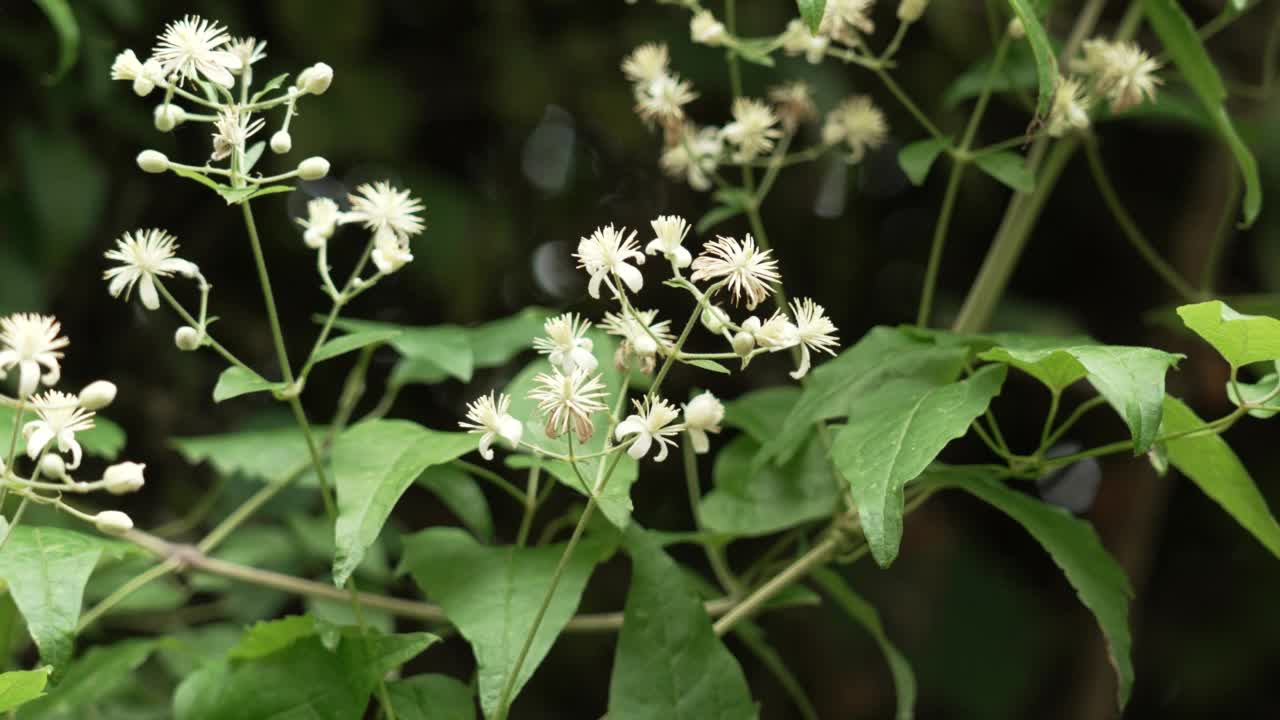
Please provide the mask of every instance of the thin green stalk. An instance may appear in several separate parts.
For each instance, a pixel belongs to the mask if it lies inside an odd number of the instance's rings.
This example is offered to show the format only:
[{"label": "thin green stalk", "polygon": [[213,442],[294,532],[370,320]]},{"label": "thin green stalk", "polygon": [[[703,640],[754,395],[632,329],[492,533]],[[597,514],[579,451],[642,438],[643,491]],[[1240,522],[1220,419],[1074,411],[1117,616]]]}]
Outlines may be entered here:
[{"label": "thin green stalk", "polygon": [[823,565],[833,557],[839,548],[840,542],[835,536],[829,535],[825,539],[758,588],[716,622],[713,627],[716,634],[722,636],[730,630],[740,621],[752,615],[782,590],[805,576],[814,569]]},{"label": "thin green stalk", "polygon": [[1046,416],[1042,429],[1039,450],[1036,452],[1043,452],[1047,450],[1053,424],[1058,413],[1061,396],[1061,391],[1055,388],[1051,390],[1051,400],[1049,410]]},{"label": "thin green stalk", "polygon": [[285,345],[269,275],[249,200],[245,200],[241,204],[243,217],[249,238],[260,285],[263,293],[270,328],[283,379],[289,385],[293,385],[294,377]]},{"label": "thin green stalk", "polygon": [[967,163],[956,160],[952,165],[938,220],[935,226],[916,321],[918,327],[927,327],[931,313],[937,281],[944,249],[952,216],[955,206],[961,182]]},{"label": "thin green stalk", "polygon": [[1101,396],[1096,396],[1082,403],[1063,421],[1062,425],[1052,432],[1044,442],[1044,448],[1052,447],[1064,435],[1089,411],[1099,406],[1106,404],[1106,399]]},{"label": "thin green stalk", "polygon": [[526,545],[534,517],[538,507],[537,501],[538,497],[539,479],[541,471],[541,463],[539,458],[535,457],[534,463],[529,470],[525,494],[525,507],[516,538],[516,546],[521,547]]},{"label": "thin green stalk", "polygon": [[875,73],[887,88],[927,132],[936,139],[942,140],[946,137],[938,128],[916,104],[905,91],[891,76],[887,71],[882,68],[878,67],[873,69]]},{"label": "thin green stalk", "polygon": [[214,351],[232,365],[247,371],[253,372],[249,367],[207,333],[202,326],[176,299],[168,290],[162,281],[158,277],[153,279],[160,294],[179,316],[190,326],[199,331],[203,330],[204,340]]},{"label": "thin green stalk", "polygon": [[[1045,470],[1068,465],[1084,459],[1118,453],[1132,450],[1134,443],[1130,440],[1114,442],[1079,452],[1049,459],[1044,462]],[[1161,442],[1194,436],[1212,434],[1216,435],[1226,431],[1241,417],[1247,412],[1247,408],[1238,408],[1231,413],[1216,420],[1208,422],[1198,427],[1157,437],[1154,442]]]},{"label": "thin green stalk", "polygon": [[117,605],[142,587],[159,578],[176,571],[181,565],[177,560],[169,559],[145,571],[126,582],[97,604],[81,615],[77,625],[77,632],[81,632],[91,625]]},{"label": "thin green stalk", "polygon": [[[8,450],[5,456],[6,462],[4,476],[6,481],[14,476],[16,464],[17,441],[20,429],[23,425],[23,416],[26,406],[26,398],[23,396],[18,398],[16,407]],[[4,509],[3,504],[8,492],[8,482],[0,483],[0,510]]]},{"label": "thin green stalk", "polygon": [[1242,186],[1240,176],[1233,171],[1229,176],[1229,188],[1223,214],[1216,232],[1211,240],[1201,273],[1200,282],[1200,296],[1205,297],[1212,295],[1225,249],[1235,230],[1235,213],[1240,201]]},{"label": "thin green stalk", "polygon": [[[700,532],[705,530],[700,507],[701,495],[697,462],[690,435],[686,430],[681,447],[683,458],[683,466],[691,511],[695,524],[696,530]],[[741,582],[736,578],[728,564],[722,545],[702,544],[710,566],[722,588],[731,596],[737,596],[742,590]]]},{"label": "thin green stalk", "polygon": [[456,458],[451,464],[458,468],[492,483],[522,504],[524,503],[525,495],[521,490],[501,476],[485,467]]},{"label": "thin green stalk", "polygon": [[331,521],[336,521],[338,513],[320,449],[299,398],[295,397],[289,398],[288,403],[306,443],[311,462],[316,474],[322,500],[327,514]]}]

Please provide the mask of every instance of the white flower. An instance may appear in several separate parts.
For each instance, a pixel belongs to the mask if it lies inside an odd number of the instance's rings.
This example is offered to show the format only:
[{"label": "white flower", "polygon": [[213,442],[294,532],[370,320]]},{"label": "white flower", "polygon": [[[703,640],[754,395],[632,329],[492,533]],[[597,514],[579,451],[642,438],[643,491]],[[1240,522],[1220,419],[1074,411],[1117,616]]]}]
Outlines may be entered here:
[{"label": "white flower", "polygon": [[400,236],[389,228],[384,228],[375,232],[374,239],[374,248],[371,253],[371,258],[375,265],[382,274],[390,274],[397,271],[414,259],[409,249],[407,238]]},{"label": "white flower", "polygon": [[236,82],[231,72],[241,70],[241,61],[225,48],[230,39],[225,29],[217,23],[203,19],[195,15],[188,15],[181,20],[170,23],[159,37],[159,44],[153,49],[153,58],[161,65],[164,75],[194,80],[201,76],[226,88],[232,88]]},{"label": "white flower", "polygon": [[132,81],[134,93],[140,96],[146,96],[158,85],[162,85],[165,81],[163,69],[155,59],[149,59],[144,63],[139,61],[132,49],[126,49],[116,56],[111,69],[111,79],[115,80]]},{"label": "white flower", "polygon": [[864,157],[867,149],[875,149],[886,141],[888,134],[888,126],[883,113],[874,104],[869,96],[857,95],[846,99],[834,110],[828,114],[822,131],[823,141],[829,145],[844,141],[850,148],[849,161],[857,163]]},{"label": "white flower", "polygon": [[1080,82],[1075,79],[1069,79],[1059,76],[1049,115],[1046,130],[1051,137],[1061,137],[1071,131],[1084,129],[1090,126],[1090,119],[1088,114],[1089,100]]},{"label": "white flower", "polygon": [[636,47],[622,62],[622,71],[629,81],[636,84],[648,83],[667,73],[669,54],[666,45],[662,44],[647,43]]},{"label": "white flower", "polygon": [[589,372],[594,371],[598,365],[598,361],[592,352],[594,342],[585,336],[591,326],[590,322],[573,313],[565,313],[559,316],[547,319],[544,324],[545,337],[534,338],[532,345],[538,353],[547,355],[552,365],[571,373],[579,369]]},{"label": "white flower", "polygon": [[758,317],[752,316],[742,323],[742,330],[751,335],[754,344],[771,351],[776,351],[788,348],[798,344],[798,331],[795,325],[784,315],[780,311],[776,311],[767,320],[762,322]]},{"label": "white flower", "polygon": [[869,34],[874,32],[874,24],[870,17],[870,14],[874,0],[827,0],[824,14],[819,27],[819,33],[842,43],[851,45],[858,42],[858,32]]},{"label": "white flower", "polygon": [[319,197],[309,201],[307,205],[307,217],[295,220],[304,228],[304,244],[313,249],[319,249],[333,234],[341,217],[341,213],[336,202],[326,197]]},{"label": "white flower", "polygon": [[720,425],[725,415],[724,405],[710,391],[705,391],[692,399],[689,403],[683,406],[686,429],[689,433],[695,453],[704,454],[709,451],[709,440],[707,433],[720,433]]},{"label": "white flower", "polygon": [[106,490],[112,495],[121,495],[135,492],[143,487],[145,483],[144,471],[146,465],[132,462],[124,462],[109,466],[104,473],[103,479]]},{"label": "white flower", "polygon": [[174,339],[175,346],[182,351],[193,351],[199,348],[203,342],[203,338],[200,332],[192,327],[183,325],[179,327],[175,332]]},{"label": "white flower", "polygon": [[161,229],[149,229],[126,233],[116,242],[116,248],[105,253],[106,259],[122,263],[105,271],[103,277],[109,281],[108,293],[118,298],[122,295],[128,300],[134,286],[138,286],[139,296],[144,306],[151,310],[159,309],[160,302],[154,279],[168,277],[176,273],[186,277],[194,277],[200,274],[195,264],[175,256],[178,246],[174,237]]},{"label": "white flower", "polygon": [[668,454],[668,447],[673,447],[677,444],[668,436],[677,435],[683,426],[671,424],[679,417],[679,410],[661,398],[654,400],[646,398],[643,404],[639,401],[633,401],[637,413],[629,416],[616,426],[615,437],[620,440],[630,435],[636,435],[635,439],[627,451],[629,455],[637,460],[643,458],[657,440],[658,448],[654,460],[658,462],[664,461]]},{"label": "white flower", "polygon": [[494,440],[499,437],[503,438],[513,449],[518,446],[523,432],[523,423],[508,413],[511,401],[510,395],[502,394],[495,396],[492,392],[486,396],[482,396],[467,406],[466,421],[460,421],[460,426],[467,428],[469,433],[478,433],[482,435],[479,442],[479,453],[485,460],[492,460],[494,455],[491,446]]},{"label": "white flower", "polygon": [[226,51],[235,57],[241,67],[231,70],[238,74],[250,69],[251,65],[258,62],[266,57],[265,48],[268,42],[258,40],[252,37],[244,37],[231,39],[226,46]]},{"label": "white flower", "polygon": [[726,278],[736,303],[744,303],[748,309],[753,309],[771,293],[771,286],[780,282],[780,275],[777,270],[777,261],[770,257],[772,251],[759,249],[751,235],[747,234],[743,243],[731,237],[719,236],[717,240],[706,243],[701,254],[691,262],[694,271],[690,276],[693,281]]},{"label": "white flower", "polygon": [[662,74],[653,80],[636,84],[635,89],[636,104],[635,111],[647,123],[658,122],[665,125],[674,125],[684,118],[683,106],[697,98],[697,94],[692,89],[691,83],[674,75]]},{"label": "white flower", "polygon": [[645,252],[650,255],[661,253],[679,268],[685,268],[691,264],[692,258],[690,253],[682,244],[690,229],[689,223],[681,217],[673,215],[660,216],[650,223],[656,237],[646,245]]},{"label": "white flower", "polygon": [[[59,337],[60,325],[53,317],[34,314],[15,314],[0,319],[0,376],[3,380],[7,371],[15,367],[19,368],[18,397],[26,397],[32,394],[41,382],[47,385],[55,385],[60,378],[59,358],[63,357],[62,349],[69,345],[69,340],[64,337]],[[42,376],[41,367],[46,371]]]},{"label": "white flower", "polygon": [[611,224],[595,230],[591,236],[581,238],[574,257],[578,259],[578,267],[584,269],[590,276],[588,287],[589,293],[593,298],[600,298],[600,286],[603,281],[615,292],[619,291],[609,281],[610,274],[619,277],[633,293],[640,291],[643,285],[643,277],[639,270],[628,262],[643,264],[645,259],[635,240],[635,231],[625,238],[626,228],[617,229]]},{"label": "white flower", "polygon": [[657,321],[657,310],[636,310],[634,315],[621,315],[607,312],[600,326],[606,333],[623,338],[624,351],[630,351],[643,358],[651,358],[659,352],[666,352],[673,345],[675,338],[670,329],[670,320]]},{"label": "white flower", "polygon": [[355,193],[347,196],[352,208],[342,216],[342,223],[358,222],[371,231],[390,229],[403,238],[420,234],[424,229],[424,223],[418,215],[425,209],[422,201],[411,196],[409,190],[398,190],[385,180],[370,184],[363,184],[357,187]]},{"label": "white flower", "polygon": [[76,397],[56,390],[51,390],[33,399],[32,406],[38,418],[25,424],[21,432],[27,444],[26,453],[31,459],[35,459],[55,441],[58,452],[71,452],[72,460],[66,467],[73,470],[79,467],[82,457],[82,449],[74,434],[94,428],[93,412],[80,407]]},{"label": "white flower", "polygon": [[1142,103],[1145,99],[1154,99],[1157,86],[1163,82],[1155,73],[1162,65],[1133,42],[1112,42],[1102,39],[1091,39],[1083,44],[1084,59],[1078,68],[1094,76],[1097,90],[1109,100],[1113,112],[1121,112]]},{"label": "white flower", "polygon": [[825,314],[824,308],[807,297],[791,302],[791,309],[795,319],[798,340],[801,346],[801,363],[797,370],[790,374],[792,378],[798,380],[806,375],[810,367],[810,350],[827,353],[834,356],[839,343],[835,334],[837,329]]},{"label": "white flower", "polygon": [[717,20],[710,11],[703,10],[696,13],[692,18],[690,24],[692,42],[713,46],[726,44],[728,37],[724,24]]},{"label": "white flower", "polygon": [[545,431],[548,436],[554,438],[572,430],[581,443],[588,442],[594,430],[591,416],[595,413],[606,410],[606,406],[599,400],[607,393],[599,375],[592,375],[583,370],[577,370],[566,375],[557,368],[550,374],[538,374],[534,379],[537,385],[529,394],[529,398],[538,402],[538,407],[545,419]]},{"label": "white flower", "polygon": [[226,159],[234,152],[243,153],[248,139],[261,130],[265,123],[263,119],[253,119],[250,113],[240,111],[236,109],[220,111],[213,124],[215,131],[212,135],[213,151],[210,158],[215,161]]},{"label": "white flower", "polygon": [[724,127],[723,132],[724,138],[738,148],[734,156],[736,162],[745,163],[772,151],[776,139],[782,136],[782,131],[776,127],[778,118],[770,107],[758,99],[740,97],[734,100],[732,108],[733,121]]},{"label": "white flower", "polygon": [[804,54],[808,63],[817,64],[823,60],[830,42],[827,37],[813,34],[802,20],[797,18],[790,22],[781,37],[782,47],[787,55],[794,56]]},{"label": "white flower", "polygon": [[688,125],[675,135],[675,142],[671,143],[663,152],[659,163],[667,174],[677,179],[684,179],[694,190],[703,191],[710,189],[712,182],[711,176],[718,166],[723,150],[723,142],[719,128],[707,127],[700,130]]}]

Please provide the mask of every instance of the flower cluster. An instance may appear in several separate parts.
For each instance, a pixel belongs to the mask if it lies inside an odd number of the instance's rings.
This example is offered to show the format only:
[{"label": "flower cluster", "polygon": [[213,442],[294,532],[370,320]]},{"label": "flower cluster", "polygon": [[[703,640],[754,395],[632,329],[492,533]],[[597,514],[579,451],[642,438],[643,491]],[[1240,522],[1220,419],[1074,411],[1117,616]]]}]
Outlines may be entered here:
[{"label": "flower cluster", "polygon": [[1156,74],[1162,65],[1133,42],[1117,42],[1095,37],[1083,43],[1081,56],[1072,60],[1070,66],[1076,77],[1059,77],[1047,124],[1047,131],[1051,136],[1059,137],[1069,132],[1086,129],[1090,125],[1089,110],[1096,105],[1106,101],[1112,113],[1123,112],[1154,98],[1162,81]]}]

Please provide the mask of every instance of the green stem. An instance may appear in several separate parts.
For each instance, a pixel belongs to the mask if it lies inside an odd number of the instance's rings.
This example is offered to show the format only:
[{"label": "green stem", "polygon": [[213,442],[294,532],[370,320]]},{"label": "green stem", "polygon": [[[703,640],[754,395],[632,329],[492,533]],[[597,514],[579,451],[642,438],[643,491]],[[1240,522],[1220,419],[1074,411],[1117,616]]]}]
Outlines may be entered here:
[{"label": "green stem", "polygon": [[331,521],[336,521],[338,515],[336,506],[320,449],[299,398],[293,397],[287,401],[306,442],[309,456],[317,478],[321,496],[326,512]]},{"label": "green stem", "polygon": [[1052,432],[1044,442],[1044,448],[1052,447],[1067,432],[1089,411],[1099,406],[1106,404],[1106,399],[1101,396],[1096,396],[1082,403],[1063,421],[1062,425]]},{"label": "green stem", "polygon": [[887,71],[879,67],[872,69],[886,87],[930,135],[939,140],[944,140],[945,136],[915,103],[903,89],[891,76]]},{"label": "green stem", "polygon": [[[1228,429],[1242,416],[1247,412],[1247,408],[1239,408],[1223,417],[1194,428],[1156,437],[1155,443],[1206,434],[1220,434]],[[1043,465],[1046,470],[1068,465],[1084,459],[1119,453],[1133,448],[1132,439],[1107,444],[1087,450],[1046,460]]]},{"label": "green stem", "polygon": [[80,632],[91,625],[117,605],[138,590],[155,580],[176,571],[181,565],[177,560],[170,559],[145,571],[126,582],[97,604],[81,615],[77,625],[77,632]]},{"label": "green stem", "polygon": [[522,504],[525,502],[525,495],[521,490],[498,474],[482,466],[459,459],[455,459],[452,464],[456,467],[492,483]]},{"label": "green stem", "polygon": [[937,281],[946,240],[960,185],[967,163],[956,160],[952,165],[938,220],[935,226],[916,322],[919,327],[927,327],[931,312]]},{"label": "green stem", "polygon": [[196,320],[176,299],[158,277],[153,281],[161,295],[180,317],[190,326],[194,328],[203,335],[204,341],[218,354],[233,366],[250,372],[254,372],[244,363],[212,337],[203,326],[203,324]]},{"label": "green stem", "polygon": [[537,499],[541,466],[540,459],[535,457],[534,464],[529,470],[524,499],[525,507],[517,535],[516,544],[520,548],[526,545],[534,517],[538,507]]},{"label": "green stem", "polygon": [[1240,201],[1242,187],[1240,176],[1233,171],[1229,176],[1229,188],[1222,218],[1216,232],[1211,240],[1201,273],[1200,282],[1200,296],[1207,297],[1212,295],[1226,246],[1234,233],[1235,225],[1235,213]]},{"label": "green stem", "polygon": [[1049,410],[1047,414],[1042,428],[1040,444],[1038,452],[1043,452],[1048,449],[1048,442],[1051,435],[1051,430],[1058,412],[1061,396],[1061,391],[1055,388],[1051,390],[1051,400]]},{"label": "green stem", "polygon": [[249,238],[259,281],[263,294],[273,341],[284,381],[291,386],[295,381],[285,345],[269,275],[249,200],[241,202],[242,213]]},{"label": "green stem", "polygon": [[[695,529],[700,532],[706,530],[700,508],[701,492],[696,457],[689,434],[686,430],[681,444],[684,470],[691,512],[695,522]],[[714,544],[703,544],[708,563],[721,586],[731,597],[735,597],[741,593],[742,587],[729,566],[722,545]]]},{"label": "green stem", "polygon": [[825,539],[758,588],[716,622],[713,627],[716,634],[722,636],[730,630],[740,621],[749,617],[785,588],[804,577],[811,571],[825,564],[834,556],[840,545],[839,540],[831,534]]}]

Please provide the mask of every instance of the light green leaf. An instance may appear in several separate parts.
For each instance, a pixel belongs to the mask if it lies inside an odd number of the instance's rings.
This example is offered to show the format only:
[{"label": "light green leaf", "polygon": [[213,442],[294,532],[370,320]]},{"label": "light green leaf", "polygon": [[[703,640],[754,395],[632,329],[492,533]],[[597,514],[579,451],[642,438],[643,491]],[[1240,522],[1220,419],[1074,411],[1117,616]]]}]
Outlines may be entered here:
[{"label": "light green leaf", "polygon": [[39,669],[24,671],[11,671],[0,674],[0,712],[11,710],[42,696],[50,673],[53,669],[47,666]]},{"label": "light green leaf", "polygon": [[687,361],[689,365],[713,372],[727,375],[732,374],[730,370],[721,363],[707,359],[696,359]]},{"label": "light green leaf", "polygon": [[1008,187],[1018,192],[1029,193],[1035,188],[1035,174],[1027,167],[1025,159],[1021,154],[1011,151],[1001,151],[993,153],[984,153],[975,155],[974,162],[981,170]]},{"label": "light green leaf", "polygon": [[973,421],[984,413],[993,397],[999,393],[1006,371],[1003,366],[985,366],[965,381],[940,386],[915,379],[893,380],[855,402],[847,425],[835,434],[831,453],[834,463],[849,482],[864,534],[873,556],[881,566],[888,566],[896,557],[903,533],[904,486],[922,473],[950,441],[963,436]]},{"label": "light green leaf", "polygon": [[[171,445],[192,465],[208,461],[217,472],[225,477],[240,474],[268,482],[278,481],[310,459],[304,435],[295,425],[261,429],[245,429],[232,433],[171,439]],[[312,474],[309,482],[315,482]]]},{"label": "light green leaf", "polygon": [[769,52],[776,48],[775,37],[766,37],[764,38],[740,38],[738,42],[730,45],[729,50],[745,61],[767,67],[774,67],[775,63]]},{"label": "light green leaf", "polygon": [[715,488],[702,499],[699,510],[706,529],[734,536],[757,536],[770,534],[808,521],[830,516],[835,508],[839,495],[832,468],[821,443],[813,437],[799,453],[782,467],[768,463],[753,468],[753,459],[759,451],[759,443],[747,436],[739,436],[723,449],[716,458],[713,474]]},{"label": "light green leaf", "polygon": [[856,593],[839,574],[825,566],[812,572],[811,577],[835,602],[850,618],[862,625],[873,638],[884,654],[893,679],[897,697],[896,720],[910,720],[914,717],[917,689],[914,673],[908,660],[887,636],[877,609]]},{"label": "light green leaf", "polygon": [[704,214],[695,224],[695,230],[698,234],[702,234],[706,232],[711,228],[724,222],[745,212],[743,208],[735,206],[725,205],[721,205],[713,208]]},{"label": "light green leaf", "polygon": [[266,141],[259,141],[250,146],[245,153],[244,167],[243,172],[249,173],[259,160],[266,146]]},{"label": "light green leaf", "polygon": [[389,683],[387,688],[396,716],[401,720],[475,720],[476,714],[472,691],[468,686],[450,676],[432,674],[415,676]]},{"label": "light green leaf", "polygon": [[[89,455],[109,461],[117,460],[126,442],[126,434],[118,424],[99,414],[94,417],[94,425],[92,429],[76,433],[76,438],[85,452]],[[16,409],[0,405],[0,436],[7,440],[11,435]],[[26,444],[25,438],[19,435],[17,449],[18,454],[25,453]],[[23,423],[35,417],[29,410],[23,414]]]},{"label": "light green leaf", "polygon": [[[1221,437],[1216,435],[1168,439],[1166,443],[1169,462],[1190,479],[1275,555],[1280,558],[1280,526],[1254,481],[1235,453]],[[1165,401],[1162,431],[1166,434],[1185,432],[1202,426],[1203,422],[1194,412],[1178,399],[1170,397]]]},{"label": "light green leaf", "polygon": [[222,184],[212,179],[206,174],[189,169],[171,166],[170,171],[181,177],[193,180],[221,194],[232,189],[228,186]]},{"label": "light green leaf", "polygon": [[1177,307],[1177,312],[1187,327],[1213,346],[1232,366],[1237,368],[1253,363],[1280,359],[1280,320],[1271,317],[1240,314],[1220,300],[1205,302]]},{"label": "light green leaf", "polygon": [[725,415],[724,424],[742,430],[760,444],[765,444],[775,435],[779,418],[786,418],[800,396],[800,389],[793,385],[780,385],[751,392],[725,403]]},{"label": "light green leaf", "polygon": [[285,80],[289,77],[289,73],[283,73],[274,77],[270,80],[261,88],[250,97],[250,104],[257,102],[266,95],[282,86]]},{"label": "light green leaf", "polygon": [[150,639],[130,639],[110,645],[94,646],[58,674],[62,677],[46,696],[25,707],[21,714],[22,720],[62,720],[69,717],[88,717],[94,707],[135,680],[135,673],[157,648],[158,643]]},{"label": "light green leaf", "polygon": [[117,557],[122,556],[128,546],[70,530],[22,524],[10,530],[11,537],[0,551],[0,579],[4,580],[45,662],[61,670],[71,658],[76,627],[81,612],[84,589],[94,568],[105,552]]},{"label": "light green leaf", "polygon": [[277,392],[282,390],[286,387],[285,383],[268,381],[253,371],[238,367],[229,367],[220,375],[213,391],[213,400],[217,403],[247,394],[262,392]]},{"label": "light green leaf", "polygon": [[[1228,399],[1238,407],[1245,403],[1252,404],[1271,404],[1276,397],[1277,389],[1280,384],[1280,376],[1275,372],[1265,374],[1257,383],[1238,381],[1234,384],[1229,381],[1225,383],[1225,389]],[[1261,419],[1267,419],[1276,415],[1275,411],[1259,409],[1250,409],[1248,415]]]},{"label": "light green leaf", "polygon": [[1055,93],[1057,79],[1059,75],[1056,53],[1031,1],[1032,0],[1008,0],[1010,7],[1021,22],[1026,32],[1026,38],[1030,45],[1035,59],[1039,87],[1036,114],[1038,118],[1047,116]]},{"label": "light green leaf", "polygon": [[331,452],[331,463],[335,484],[338,514],[335,530],[336,548],[333,571],[335,584],[341,588],[363,559],[366,549],[376,540],[392,510],[403,493],[426,468],[453,460],[475,447],[475,437],[464,433],[450,433],[431,430],[409,421],[399,420],[374,420],[353,426],[338,437]]},{"label": "light green leaf", "polygon": [[472,348],[475,367],[482,368],[498,367],[505,364],[522,352],[527,351],[533,338],[542,334],[544,321],[553,315],[552,311],[539,307],[527,307],[514,315],[478,326],[467,330]]},{"label": "light green leaf", "polygon": [[801,17],[809,29],[811,33],[817,33],[826,9],[826,0],[796,0],[798,9]]},{"label": "light green leaf", "polygon": [[36,5],[44,12],[58,37],[59,43],[58,60],[54,71],[45,79],[50,85],[60,81],[74,65],[79,52],[80,38],[79,26],[67,0],[34,0]]},{"label": "light green leaf", "polygon": [[399,335],[401,331],[392,329],[380,329],[356,332],[331,339],[319,348],[315,353],[312,359],[315,364],[369,346],[383,343]]},{"label": "light green leaf", "polygon": [[265,196],[283,193],[291,192],[296,189],[294,186],[284,185],[272,185],[270,186],[258,186],[256,190],[248,194],[242,199],[237,202],[241,202],[245,199],[254,199]]},{"label": "light green leaf", "polygon": [[919,186],[923,184],[933,164],[939,155],[950,146],[950,138],[932,138],[914,142],[903,147],[899,152],[897,158],[900,167],[914,185]]},{"label": "light green leaf", "polygon": [[928,340],[912,337],[896,329],[882,326],[874,328],[855,345],[812,371],[799,399],[762,449],[761,457],[786,462],[814,432],[814,423],[846,415],[853,400],[877,389],[891,379],[913,377],[927,383],[947,383],[959,376],[969,351],[963,346],[941,347]]},{"label": "light green leaf", "polygon": [[477,481],[461,469],[448,465],[438,465],[428,468],[417,478],[416,482],[433,493],[483,543],[492,543],[494,536],[494,525],[488,502]]},{"label": "light green leaf", "polygon": [[1216,128],[1226,141],[1240,168],[1245,186],[1242,227],[1249,227],[1254,223],[1262,207],[1262,187],[1256,159],[1240,137],[1224,106],[1227,90],[1193,23],[1176,0],[1143,0],[1145,15],[1181,74],[1207,110]]},{"label": "light green leaf", "polygon": [[425,327],[405,326],[361,320],[340,319],[335,322],[335,326],[349,332],[381,330],[399,330],[398,335],[390,339],[390,344],[405,357],[428,361],[463,382],[469,382],[475,366],[473,349],[466,329],[451,325]]},{"label": "light green leaf", "polygon": [[963,489],[1005,513],[1022,525],[1047,551],[1075,589],[1082,602],[1095,616],[1107,640],[1110,657],[1117,674],[1119,707],[1123,709],[1129,698],[1134,675],[1130,656],[1131,640],[1128,624],[1128,605],[1133,593],[1122,569],[1104,547],[1091,526],[1060,509],[1013,490],[994,478],[960,468],[945,468],[929,472],[923,481],[936,487],[953,487]]},{"label": "light green leaf", "polygon": [[[513,668],[565,548],[563,544],[534,547],[491,547],[480,545],[462,530],[454,528],[432,528],[405,538],[402,567],[410,571],[413,578],[429,599],[441,605],[448,618],[471,645],[477,661],[480,700],[486,717],[492,718],[496,712],[502,689]],[[580,543],[566,566],[515,683],[513,698],[531,677],[576,609],[585,585],[594,568],[612,548],[589,537]]]},{"label": "light green leaf", "polygon": [[716,634],[700,599],[691,592],[678,565],[636,524],[627,529],[624,542],[632,561],[632,575],[610,683],[609,710],[610,720],[699,720],[711,718],[744,719],[759,717],[741,667]]},{"label": "light green leaf", "polygon": [[298,641],[316,634],[316,623],[311,615],[294,615],[275,620],[261,621],[248,628],[237,644],[226,654],[231,659],[249,660],[266,656],[284,649]]},{"label": "light green leaf", "polygon": [[1034,377],[1055,393],[1059,393],[1067,387],[1084,378],[1088,372],[1067,349],[1025,350],[1017,350],[1004,347],[996,347],[979,354],[981,359],[1010,365]]}]

